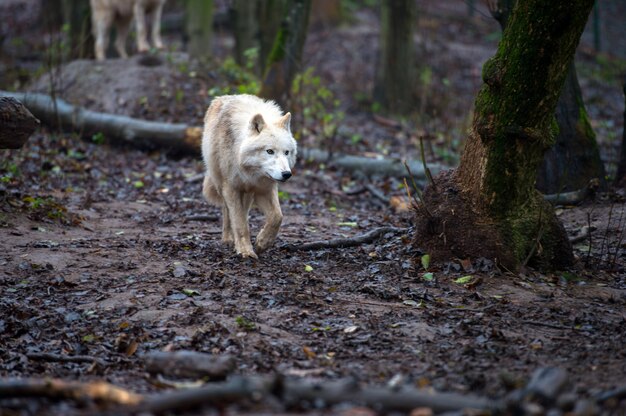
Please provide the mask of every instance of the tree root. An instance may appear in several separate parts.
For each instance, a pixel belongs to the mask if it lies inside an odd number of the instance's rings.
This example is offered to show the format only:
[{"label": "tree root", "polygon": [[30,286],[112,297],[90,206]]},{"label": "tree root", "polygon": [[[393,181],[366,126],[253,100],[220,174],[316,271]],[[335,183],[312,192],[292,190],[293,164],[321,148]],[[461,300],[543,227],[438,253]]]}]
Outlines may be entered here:
[{"label": "tree root", "polygon": [[342,248],[353,247],[373,242],[385,234],[390,233],[396,234],[407,231],[407,228],[389,227],[380,227],[361,235],[349,238],[341,238],[298,244],[285,244],[280,247],[290,251],[297,251],[316,250],[334,248]]}]

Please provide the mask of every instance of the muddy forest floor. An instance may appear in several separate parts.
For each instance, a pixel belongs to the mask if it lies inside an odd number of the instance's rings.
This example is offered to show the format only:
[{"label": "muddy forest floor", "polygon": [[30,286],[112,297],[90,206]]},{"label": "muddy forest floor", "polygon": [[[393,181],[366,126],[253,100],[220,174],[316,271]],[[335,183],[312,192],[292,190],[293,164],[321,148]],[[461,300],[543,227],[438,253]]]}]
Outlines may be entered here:
[{"label": "muddy forest floor", "polygon": [[[365,192],[352,194],[348,191],[369,183],[397,201],[405,195],[399,178],[367,178],[300,160],[295,176],[280,189],[284,220],[276,245],[256,261],[241,260],[220,242],[220,213],[201,199],[201,162],[196,158],[172,158],[160,152],[147,152],[81,140],[73,136],[43,129],[33,135],[23,150],[2,151],[0,194],[0,376],[5,377],[56,377],[74,380],[105,380],[141,393],[159,389],[146,375],[142,357],[151,351],[184,349],[235,356],[239,375],[278,373],[330,380],[349,376],[368,384],[383,384],[400,374],[406,383],[442,391],[468,392],[496,397],[524,383],[536,368],[551,366],[567,369],[575,389],[582,397],[623,385],[626,374],[626,260],[624,248],[624,202],[606,197],[574,207],[558,207],[559,215],[572,238],[587,224],[596,227],[591,239],[574,246],[580,263],[572,270],[546,274],[530,269],[516,275],[495,267],[489,259],[455,259],[423,267],[420,252],[411,247],[411,211],[404,211]],[[139,117],[179,121],[193,120],[206,104],[206,95],[155,114],[159,100],[168,101],[163,89],[179,81],[187,94],[196,89],[199,76],[180,78],[180,64],[177,72],[151,73],[161,89],[149,98],[116,100],[118,112]],[[415,126],[402,122],[392,126],[375,122],[361,104],[347,104],[345,128],[366,138],[354,141],[355,153],[380,152],[382,142],[391,156],[404,153],[401,143],[412,137]],[[462,131],[475,88],[465,88],[459,100],[429,101],[433,107],[451,105],[449,118],[434,116],[423,127],[433,139],[433,148],[451,146],[449,137]],[[388,236],[355,248],[289,251],[283,245],[361,234],[384,224],[408,229],[405,234]],[[619,125],[619,95],[597,80],[583,78],[592,96],[606,99],[589,110],[601,135]],[[489,56],[493,41],[478,51],[470,46],[493,30],[477,25],[467,45],[453,44],[436,58],[441,68],[473,61],[465,76],[476,79],[477,54]],[[67,403],[14,400],[1,403],[0,414],[67,414],[86,412]],[[37,352],[92,356],[106,362],[104,366],[31,360],[26,355]],[[121,93],[151,78],[138,70],[107,90]],[[113,80],[125,66],[115,59],[104,67],[75,62]],[[105,95],[85,88],[82,104],[97,110],[108,109]],[[336,38],[319,30],[308,42],[312,57]],[[367,43],[367,24],[342,30],[344,38]],[[451,12],[444,8],[425,20],[442,32],[453,30],[441,20]],[[67,83],[66,99],[81,93],[77,81]],[[263,217],[253,211],[251,222],[254,236]],[[448,68],[451,84],[464,85],[453,68]],[[320,68],[326,79],[341,71],[330,66]],[[242,412],[269,411],[252,405],[235,408]],[[32,82],[31,90],[42,89],[50,80]],[[430,155],[447,162],[441,149]],[[370,132],[380,133],[381,141],[371,140]],[[468,283],[456,283],[463,276],[471,276]],[[615,151],[605,142],[605,155]],[[154,68],[143,71],[166,71],[163,66]],[[69,68],[64,74],[79,80]]]}]

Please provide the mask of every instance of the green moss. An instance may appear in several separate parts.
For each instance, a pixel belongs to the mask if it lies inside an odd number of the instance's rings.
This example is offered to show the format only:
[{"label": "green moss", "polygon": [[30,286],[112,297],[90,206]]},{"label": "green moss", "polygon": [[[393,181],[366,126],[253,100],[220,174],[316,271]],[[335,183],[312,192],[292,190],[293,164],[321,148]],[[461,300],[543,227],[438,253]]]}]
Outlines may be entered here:
[{"label": "green moss", "polygon": [[276,38],[271,51],[268,57],[267,67],[271,66],[273,63],[282,61],[285,56],[286,44],[288,37],[288,29],[287,25],[283,24],[277,33]]}]

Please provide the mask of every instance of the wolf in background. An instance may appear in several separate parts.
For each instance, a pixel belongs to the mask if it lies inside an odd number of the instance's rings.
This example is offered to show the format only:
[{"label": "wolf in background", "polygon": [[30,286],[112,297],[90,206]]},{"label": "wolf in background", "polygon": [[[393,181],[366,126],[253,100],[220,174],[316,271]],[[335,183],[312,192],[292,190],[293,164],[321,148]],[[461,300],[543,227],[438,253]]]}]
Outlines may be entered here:
[{"label": "wolf in background", "polygon": [[95,40],[95,51],[96,59],[102,62],[106,57],[106,51],[109,41],[109,32],[112,24],[115,24],[116,32],[115,48],[122,59],[127,57],[125,45],[127,36],[133,17],[136,21],[138,52],[145,52],[149,50],[146,31],[146,16],[150,17],[152,22],[151,35],[154,47],[158,49],[164,48],[160,36],[162,11],[165,0],[90,0],[92,23],[92,29]]},{"label": "wolf in background", "polygon": [[[281,109],[273,101],[265,101],[253,95],[233,95],[217,97],[213,100],[205,116],[202,144],[202,153],[206,168],[206,173],[203,186],[203,193],[208,202],[222,207],[223,224],[222,241],[233,245],[237,253],[244,257],[258,258],[256,253],[261,253],[272,245],[277,235],[283,218],[279,202],[277,183],[287,181],[292,175],[291,170],[296,162],[297,146],[290,130],[291,113],[282,114]],[[251,244],[248,217],[249,211],[253,203],[265,214],[265,223],[258,235],[254,250]]]}]

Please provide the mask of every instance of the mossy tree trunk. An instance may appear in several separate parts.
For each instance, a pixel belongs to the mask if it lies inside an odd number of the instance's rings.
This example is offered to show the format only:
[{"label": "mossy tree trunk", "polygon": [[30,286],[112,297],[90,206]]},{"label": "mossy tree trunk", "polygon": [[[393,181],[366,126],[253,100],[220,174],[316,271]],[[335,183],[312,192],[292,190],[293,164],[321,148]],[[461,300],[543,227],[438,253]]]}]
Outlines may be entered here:
[{"label": "mossy tree trunk", "polygon": [[94,41],[91,28],[91,14],[89,1],[81,0],[62,0],[63,12],[65,23],[68,27],[69,48],[70,58],[77,59],[93,58],[94,54]]},{"label": "mossy tree trunk", "polygon": [[[594,0],[518,0],[514,7],[495,55],[483,66],[483,85],[477,96],[472,127],[458,168],[452,175],[442,178],[436,189],[428,189],[424,194],[424,205],[431,210],[425,221],[418,218],[416,244],[427,243],[460,258],[477,255],[496,258],[504,267],[514,271],[527,262],[542,268],[565,267],[573,262],[571,247],[566,234],[553,209],[535,189],[536,175],[545,153],[554,143],[558,127],[554,115],[558,99],[577,45],[592,7]],[[459,216],[466,216],[465,229],[449,229]],[[479,248],[484,244],[491,245],[492,252],[473,252],[470,248]],[[456,201],[456,206],[446,202],[446,198]],[[438,207],[433,201],[442,201]]]},{"label": "mossy tree trunk", "polygon": [[288,0],[285,16],[276,35],[272,49],[269,55],[259,95],[264,98],[274,100],[284,108],[288,106],[289,93],[294,76],[301,68],[302,53],[306,36],[311,5],[311,0]]},{"label": "mossy tree trunk", "polygon": [[[573,60],[569,66],[566,79],[557,104],[556,113],[556,118],[559,129],[554,146],[547,150],[537,176],[536,188],[545,194],[553,194],[581,189],[587,187],[590,180],[597,178],[603,180],[605,172],[595,134],[590,124],[583,100]],[[514,0],[498,0],[490,11],[494,17],[504,29],[514,4]]]},{"label": "mossy tree trunk", "polygon": [[185,28],[187,43],[187,50],[191,56],[199,58],[209,58],[212,54],[213,0],[186,0]]},{"label": "mossy tree trunk", "polygon": [[415,59],[414,29],[416,18],[416,3],[412,0],[381,1],[381,26],[379,60],[377,64],[376,77],[374,89],[374,100],[381,104],[382,108],[388,112],[398,114],[405,114],[414,109],[415,99],[416,72]]},{"label": "mossy tree trunk", "polygon": [[287,0],[257,0],[257,8],[259,32],[259,73],[263,74],[265,70],[277,34],[284,16],[287,5]]}]

